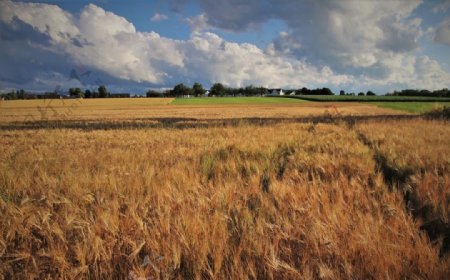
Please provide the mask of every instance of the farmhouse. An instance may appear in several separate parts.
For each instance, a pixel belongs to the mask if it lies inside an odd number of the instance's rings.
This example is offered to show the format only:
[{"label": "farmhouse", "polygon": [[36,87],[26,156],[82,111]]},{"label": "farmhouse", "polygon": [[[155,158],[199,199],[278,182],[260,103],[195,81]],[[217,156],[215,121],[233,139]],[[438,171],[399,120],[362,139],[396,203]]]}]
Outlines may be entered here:
[{"label": "farmhouse", "polygon": [[268,90],[269,94],[267,95],[278,96],[282,96],[286,94],[284,93],[283,89],[277,88],[275,89],[270,89]]}]

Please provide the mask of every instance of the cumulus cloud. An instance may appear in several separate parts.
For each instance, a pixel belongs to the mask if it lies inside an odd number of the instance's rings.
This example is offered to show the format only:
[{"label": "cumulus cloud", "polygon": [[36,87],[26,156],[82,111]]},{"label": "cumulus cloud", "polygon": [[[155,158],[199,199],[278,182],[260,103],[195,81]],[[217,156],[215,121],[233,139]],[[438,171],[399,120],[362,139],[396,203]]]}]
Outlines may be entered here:
[{"label": "cumulus cloud", "polygon": [[[171,67],[179,67],[183,65],[183,59],[177,48],[177,41],[160,37],[156,32],[144,33],[137,32],[133,24],[122,17],[118,16],[92,4],[87,5],[77,18],[53,5],[15,3],[6,1],[1,3],[1,10],[8,11],[1,14],[1,19],[13,29],[20,25],[26,24],[30,26],[38,33],[46,36],[49,43],[46,47],[40,42],[36,42],[38,48],[44,48],[52,52],[67,56],[74,62],[103,71],[120,79],[156,83],[161,82],[165,75],[165,71]],[[21,29],[15,31],[20,33]]]},{"label": "cumulus cloud", "polygon": [[[342,85],[350,82],[351,78],[345,75],[338,75],[328,68],[323,68],[319,69],[301,60],[293,60],[278,56],[272,56],[268,52],[257,47],[251,44],[239,44],[226,41],[212,33],[196,33],[185,45],[186,51],[192,56],[187,62],[187,69],[196,76],[210,76],[210,82],[222,82],[231,86],[242,86],[251,84],[271,87],[282,86],[289,87],[312,86],[318,86],[322,85],[335,86]],[[186,75],[192,75],[187,72]]]},{"label": "cumulus cloud", "polygon": [[150,21],[151,20],[153,22],[160,22],[168,19],[168,16],[164,14],[156,13],[151,17]]},{"label": "cumulus cloud", "polygon": [[407,52],[417,48],[417,40],[421,36],[420,19],[408,19],[414,9],[420,4],[420,0],[374,1],[299,1],[277,0],[255,1],[222,1],[218,6],[214,0],[199,0],[206,12],[209,25],[230,30],[241,31],[257,26],[271,19],[283,19],[291,29],[289,36],[275,42],[275,46],[282,51],[286,48],[290,48],[292,44],[284,45],[282,41],[290,41],[303,46],[303,52],[297,52],[301,56],[307,56],[317,62],[324,60],[337,65],[344,65],[356,67],[368,67],[375,64],[382,52]]},{"label": "cumulus cloud", "polygon": [[[300,60],[292,60],[272,55],[252,44],[239,44],[228,42],[213,33],[203,32],[194,32],[191,39],[182,41],[165,38],[154,32],[137,32],[133,24],[125,19],[92,4],[86,6],[77,18],[55,6],[48,5],[20,4],[5,1],[3,5],[8,7],[11,16],[1,18],[6,23],[12,25],[25,24],[32,27],[37,33],[45,35],[49,42],[48,46],[40,45],[51,53],[67,56],[72,60],[89,68],[97,69],[120,79],[156,84],[173,83],[186,79],[201,80],[207,83],[222,82],[231,86],[239,86],[249,84],[276,86],[293,86],[331,84],[336,85],[348,82],[349,78],[344,75],[337,75],[328,70],[324,76],[322,70]],[[44,17],[34,16],[37,12],[48,15]],[[46,9],[52,10],[49,14]],[[77,43],[73,42],[76,37]]]},{"label": "cumulus cloud", "polygon": [[[431,69],[439,74],[428,76],[416,67],[421,59],[415,56],[419,47],[419,40],[425,33],[422,29],[422,19],[412,15],[422,1],[418,0],[370,1],[314,1],[310,0],[300,1],[281,0],[247,1],[221,1],[220,5],[213,0],[199,0],[206,24],[213,28],[218,28],[235,32],[244,32],[250,29],[257,29],[266,22],[273,19],[283,20],[290,29],[282,33],[267,46],[267,54],[294,57],[298,60],[305,60],[318,67],[328,67],[335,72],[355,77],[355,84],[366,84],[370,81],[375,84],[397,84],[414,86],[424,79],[434,79],[434,82],[420,84],[436,87],[448,86],[448,82],[437,77],[448,77],[436,61]],[[436,31],[435,41],[448,44],[449,23],[445,20]],[[447,9],[447,0],[438,7],[439,11]]]},{"label": "cumulus cloud", "polygon": [[448,18],[442,22],[437,28],[435,32],[434,40],[439,43],[450,45],[450,18]]},{"label": "cumulus cloud", "polygon": [[191,29],[194,33],[197,32],[208,30],[210,27],[208,23],[208,19],[206,15],[206,14],[203,13],[199,15],[194,17],[188,17],[186,20],[189,25]]},{"label": "cumulus cloud", "polygon": [[[161,36],[155,32],[140,32],[126,19],[92,4],[85,6],[80,13],[72,14],[54,5],[0,1],[0,44],[4,47],[0,56],[0,77],[2,87],[27,84],[44,88],[62,82],[69,65],[79,64],[102,75],[104,83],[115,83],[116,88],[134,88],[137,84],[143,87],[170,87],[177,83],[198,81],[208,85],[218,81],[231,86],[261,85],[271,87],[320,87],[343,88],[356,87],[368,89],[390,85],[435,88],[447,86],[450,77],[435,60],[425,56],[417,57],[411,52],[417,48],[417,39],[421,36],[420,19],[409,17],[419,2],[415,1],[400,1],[390,6],[373,1],[356,2],[334,1],[319,4],[284,0],[248,1],[213,1],[201,0],[200,4],[205,13],[187,19],[192,28],[191,38],[184,40],[176,40]],[[230,42],[211,32],[215,28],[238,31],[256,28],[271,18],[283,18],[287,23],[288,29],[280,33],[271,43],[264,47],[258,47],[254,44]]]}]

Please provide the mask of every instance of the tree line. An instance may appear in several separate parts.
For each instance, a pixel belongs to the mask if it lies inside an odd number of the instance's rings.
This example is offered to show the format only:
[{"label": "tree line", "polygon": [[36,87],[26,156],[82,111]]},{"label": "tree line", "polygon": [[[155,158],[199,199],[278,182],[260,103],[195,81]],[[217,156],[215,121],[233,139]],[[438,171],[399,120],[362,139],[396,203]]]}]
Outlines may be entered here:
[{"label": "tree line", "polygon": [[[176,85],[171,89],[160,91],[151,89],[146,92],[146,97],[181,97],[192,96],[196,97],[205,96],[208,92],[208,96],[224,97],[225,96],[263,96],[269,94],[269,88],[259,86],[259,87],[252,85],[238,88],[225,86],[221,83],[217,83],[213,84],[209,91],[204,88],[202,84],[196,82],[190,87],[182,83]],[[75,98],[97,98],[120,97],[130,97],[130,94],[111,94],[107,89],[105,85],[101,85],[95,90],[76,88],[70,88],[68,91],[69,96]],[[400,91],[395,91],[384,95],[388,96],[414,96],[437,97],[450,97],[450,91],[446,88],[433,91],[426,90],[408,89]],[[55,90],[54,92],[47,92],[43,94],[32,94],[22,90],[12,91],[8,93],[0,94],[0,98],[8,100],[17,99],[55,98],[60,98],[61,94]],[[328,87],[312,89],[304,87],[297,89],[288,89],[284,90],[286,95],[336,95]],[[341,90],[338,95],[365,96],[372,96],[377,95],[371,91],[355,93]]]},{"label": "tree line", "polygon": [[400,91],[395,91],[391,93],[388,93],[385,95],[390,96],[414,96],[435,97],[450,97],[450,90],[446,88],[444,88],[444,89],[432,91],[427,90],[423,90],[407,89]]},{"label": "tree line", "polygon": [[[7,100],[26,99],[54,98],[60,98],[62,93],[57,90],[50,92],[46,92],[42,94],[33,94],[26,91],[22,89],[20,90],[13,91],[6,93],[0,94],[0,98]],[[110,92],[107,89],[105,85],[100,85],[97,90],[91,90],[89,89],[83,90],[80,88],[69,88],[68,93],[70,97],[79,98],[106,98],[111,96]]]},{"label": "tree line", "polygon": [[73,97],[82,98],[105,98],[110,97],[110,93],[104,85],[100,85],[102,86],[99,86],[97,91],[92,91],[88,89],[87,88],[84,92],[79,88],[70,88],[69,91],[69,96]]},{"label": "tree line", "polygon": [[[251,85],[244,87],[235,88],[226,86],[221,83],[214,83],[207,94],[210,96],[222,97],[227,96],[263,96],[269,94],[269,88],[259,86],[259,87]],[[164,90],[164,91],[149,90],[147,93],[147,97],[171,97],[194,96],[196,97],[205,95],[207,91],[203,87],[200,83],[196,83],[191,87],[187,86],[182,83],[176,85],[173,89]],[[309,90],[311,89],[303,88],[298,90],[294,89],[286,90],[286,94],[296,93],[294,94],[317,95],[333,95],[333,92],[329,88],[315,89]]]}]

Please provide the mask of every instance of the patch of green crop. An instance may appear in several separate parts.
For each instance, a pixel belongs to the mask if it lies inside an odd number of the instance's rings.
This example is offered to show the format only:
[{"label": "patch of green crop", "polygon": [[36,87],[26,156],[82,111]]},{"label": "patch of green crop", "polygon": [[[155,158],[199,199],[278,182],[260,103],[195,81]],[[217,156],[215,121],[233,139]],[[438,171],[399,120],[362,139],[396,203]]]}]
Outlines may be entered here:
[{"label": "patch of green crop", "polygon": [[307,101],[299,99],[284,98],[276,97],[200,97],[196,98],[177,98],[169,104],[180,105],[197,105],[220,104],[278,104],[301,103],[307,102]]},{"label": "patch of green crop", "polygon": [[424,113],[430,111],[434,109],[441,108],[445,106],[450,106],[450,102],[374,102],[373,104],[379,107],[392,109],[409,112],[412,113]]}]

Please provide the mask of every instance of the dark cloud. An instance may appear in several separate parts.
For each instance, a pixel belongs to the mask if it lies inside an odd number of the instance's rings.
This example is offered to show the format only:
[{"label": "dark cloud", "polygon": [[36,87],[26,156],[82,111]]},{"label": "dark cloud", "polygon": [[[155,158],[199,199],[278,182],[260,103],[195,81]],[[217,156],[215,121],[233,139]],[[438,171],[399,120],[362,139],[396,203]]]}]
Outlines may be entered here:
[{"label": "dark cloud", "polygon": [[256,28],[262,23],[270,19],[274,16],[270,9],[270,4],[268,1],[254,0],[240,1],[242,0],[217,1],[213,0],[200,0],[200,6],[208,13],[208,23],[213,26],[232,31],[243,31]]},{"label": "dark cloud", "polygon": [[24,42],[29,41],[39,42],[44,45],[50,45],[50,38],[45,34],[38,32],[31,26],[18,19],[14,19],[12,23],[6,23],[0,20],[0,40],[5,41],[20,41]]}]

